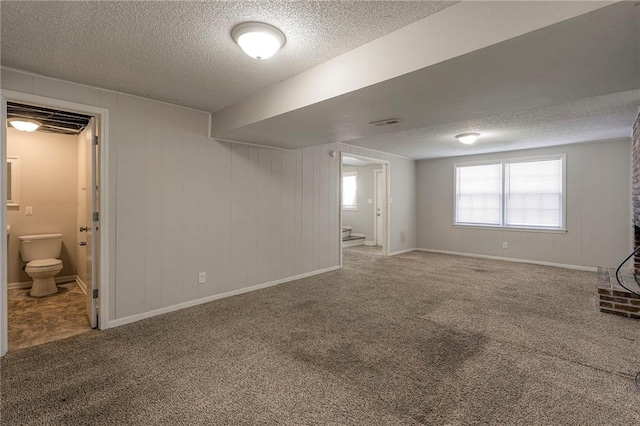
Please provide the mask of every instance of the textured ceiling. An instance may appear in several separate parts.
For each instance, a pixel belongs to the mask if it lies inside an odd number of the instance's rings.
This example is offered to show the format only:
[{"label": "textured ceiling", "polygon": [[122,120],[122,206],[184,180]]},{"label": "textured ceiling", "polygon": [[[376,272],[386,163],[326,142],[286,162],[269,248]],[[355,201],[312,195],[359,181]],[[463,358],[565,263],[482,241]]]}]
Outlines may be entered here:
[{"label": "textured ceiling", "polygon": [[[567,144],[630,137],[633,122],[640,108],[640,90],[632,90],[620,93],[595,97],[563,104],[483,117],[478,119],[454,122],[386,134],[373,137],[349,141],[350,144],[392,153],[418,159],[457,156],[544,147]],[[478,132],[482,136],[472,145],[465,145],[455,140],[455,135],[465,132]]]},{"label": "textured ceiling", "polygon": [[[2,0],[1,5],[1,61],[2,65],[62,79],[129,93],[212,112],[237,101],[258,90],[262,89],[458,2],[396,1],[309,1],[151,2],[97,1],[63,2],[10,1]],[[263,21],[279,27],[288,38],[284,47],[272,60],[258,61],[245,55],[231,39],[230,30],[238,23],[252,20]]]}]

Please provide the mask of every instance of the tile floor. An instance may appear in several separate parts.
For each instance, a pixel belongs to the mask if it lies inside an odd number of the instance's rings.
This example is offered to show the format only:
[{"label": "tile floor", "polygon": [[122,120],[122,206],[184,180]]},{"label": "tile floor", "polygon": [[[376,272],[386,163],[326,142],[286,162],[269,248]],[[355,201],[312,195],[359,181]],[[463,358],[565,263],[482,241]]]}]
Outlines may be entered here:
[{"label": "tile floor", "polygon": [[34,298],[29,295],[30,289],[12,289],[8,291],[8,346],[9,350],[24,348],[70,337],[85,332],[92,331],[86,313],[86,297],[76,283],[58,284],[59,290],[56,294],[40,298]]}]

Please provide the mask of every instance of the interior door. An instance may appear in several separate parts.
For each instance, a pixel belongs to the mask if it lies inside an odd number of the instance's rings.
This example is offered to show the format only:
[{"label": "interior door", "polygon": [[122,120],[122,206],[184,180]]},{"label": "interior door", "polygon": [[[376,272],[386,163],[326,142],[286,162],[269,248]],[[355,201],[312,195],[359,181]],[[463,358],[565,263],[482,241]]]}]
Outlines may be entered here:
[{"label": "interior door", "polygon": [[87,151],[86,165],[87,187],[86,208],[87,216],[86,221],[87,225],[86,246],[87,300],[87,313],[92,328],[98,328],[97,304],[98,298],[98,263],[93,259],[99,259],[98,252],[98,242],[99,218],[98,193],[99,189],[97,184],[98,162],[98,152],[96,120],[94,116],[89,123],[89,134],[87,138]]},{"label": "interior door", "polygon": [[384,170],[375,172],[376,178],[375,184],[376,192],[376,246],[384,247],[386,234],[385,229],[386,201],[386,195],[385,174]]}]

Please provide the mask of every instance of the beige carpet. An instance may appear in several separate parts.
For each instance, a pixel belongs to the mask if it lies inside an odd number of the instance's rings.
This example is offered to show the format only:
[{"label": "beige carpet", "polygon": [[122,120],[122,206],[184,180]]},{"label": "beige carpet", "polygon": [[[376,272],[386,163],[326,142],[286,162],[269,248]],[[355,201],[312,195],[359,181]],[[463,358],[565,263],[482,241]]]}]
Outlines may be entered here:
[{"label": "beige carpet", "polygon": [[10,352],[1,362],[2,425],[94,424],[233,425],[279,424],[306,425],[516,424],[581,425],[603,424],[632,425],[640,420],[640,394],[633,389],[632,376],[640,367],[640,322],[597,312],[594,273],[426,253],[411,253],[389,258],[345,251],[345,269],[215,302],[103,332],[85,334],[49,344]]}]

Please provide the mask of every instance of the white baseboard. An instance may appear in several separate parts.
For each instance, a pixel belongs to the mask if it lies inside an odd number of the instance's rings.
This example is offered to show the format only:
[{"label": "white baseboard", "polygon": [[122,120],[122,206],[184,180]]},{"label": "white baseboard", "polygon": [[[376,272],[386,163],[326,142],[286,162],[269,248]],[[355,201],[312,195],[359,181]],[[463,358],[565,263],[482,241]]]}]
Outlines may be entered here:
[{"label": "white baseboard", "polygon": [[78,276],[76,276],[76,280],[75,278],[76,283],[81,290],[84,294],[85,295],[87,295],[87,287],[83,280]]},{"label": "white baseboard", "polygon": [[393,252],[389,254],[389,256],[393,256],[410,252],[415,251],[420,249],[412,248],[408,248],[410,249],[406,249],[398,251]]},{"label": "white baseboard", "polygon": [[419,251],[437,253],[470,257],[487,259],[531,264],[563,268],[567,269],[587,271],[592,272],[597,272],[597,267],[588,267],[576,265],[563,264],[550,262],[504,257],[499,256],[485,255],[469,253],[440,250],[416,248],[415,250]]},{"label": "white baseboard", "polygon": [[108,328],[116,327],[128,324],[159,315],[191,307],[217,300],[250,292],[293,281],[333,271],[342,268],[339,266],[335,266],[281,279],[248,287],[241,289],[189,301],[166,307],[110,321],[108,324]]},{"label": "white baseboard", "polygon": [[[6,286],[8,290],[15,289],[24,289],[31,288],[33,281],[25,281],[23,282],[18,282],[10,283]],[[76,281],[76,275],[72,276],[68,276],[56,277],[54,279],[57,284],[62,284]]]},{"label": "white baseboard", "polygon": [[364,243],[365,246],[375,246],[375,242],[373,241],[369,241],[365,240]]}]

